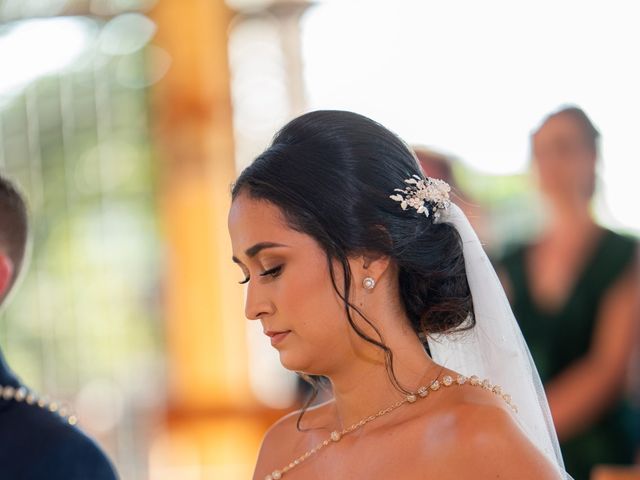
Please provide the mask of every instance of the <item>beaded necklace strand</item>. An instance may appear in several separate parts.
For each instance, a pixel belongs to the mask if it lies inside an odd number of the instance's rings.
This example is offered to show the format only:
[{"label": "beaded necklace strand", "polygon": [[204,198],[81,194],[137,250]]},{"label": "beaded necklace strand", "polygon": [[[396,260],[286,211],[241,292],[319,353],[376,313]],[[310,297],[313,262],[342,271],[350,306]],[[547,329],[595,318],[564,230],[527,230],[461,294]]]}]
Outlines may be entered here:
[{"label": "beaded necklace strand", "polygon": [[0,385],[0,398],[8,401],[13,400],[19,403],[23,402],[29,405],[33,405],[53,413],[57,413],[61,417],[70,425],[74,425],[78,422],[76,416],[71,414],[66,407],[60,405],[56,402],[50,401],[45,397],[40,397],[22,385],[18,388],[11,386],[4,386]]},{"label": "beaded necklace strand", "polygon": [[279,470],[275,470],[266,476],[264,480],[279,480],[288,472],[330,444],[339,442],[344,436],[353,432],[361,428],[368,423],[389,413],[395,410],[406,403],[411,404],[415,403],[419,398],[425,398],[429,395],[429,391],[438,391],[442,386],[447,387],[454,385],[461,385],[468,384],[486,389],[501,397],[513,411],[517,413],[517,407],[512,402],[511,396],[503,393],[502,388],[498,385],[492,385],[487,378],[481,381],[476,375],[469,377],[459,375],[455,380],[449,375],[444,375],[440,382],[437,378],[428,386],[421,386],[417,391],[406,396],[392,405],[360,420],[347,428],[340,431],[336,430],[332,431],[327,439],[317,445]]}]

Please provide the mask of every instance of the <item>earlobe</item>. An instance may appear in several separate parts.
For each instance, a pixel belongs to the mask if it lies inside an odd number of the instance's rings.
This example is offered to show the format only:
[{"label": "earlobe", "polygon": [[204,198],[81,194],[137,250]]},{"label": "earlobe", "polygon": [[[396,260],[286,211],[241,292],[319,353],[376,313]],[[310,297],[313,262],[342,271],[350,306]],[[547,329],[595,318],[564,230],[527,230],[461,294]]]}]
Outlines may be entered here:
[{"label": "earlobe", "polygon": [[9,258],[4,253],[0,253],[0,299],[4,297],[11,283],[12,278],[14,269],[13,264]]},{"label": "earlobe", "polygon": [[365,277],[363,281],[363,287],[368,290],[372,290],[375,286],[375,279],[371,277]]}]

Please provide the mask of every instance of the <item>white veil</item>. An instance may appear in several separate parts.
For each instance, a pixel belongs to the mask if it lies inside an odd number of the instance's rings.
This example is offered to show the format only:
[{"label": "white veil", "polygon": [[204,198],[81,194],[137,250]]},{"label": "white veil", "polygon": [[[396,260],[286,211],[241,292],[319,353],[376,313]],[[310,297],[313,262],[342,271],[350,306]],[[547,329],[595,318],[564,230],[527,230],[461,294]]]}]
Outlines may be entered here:
[{"label": "white veil", "polygon": [[504,392],[511,395],[513,403],[518,407],[517,419],[530,440],[558,467],[563,479],[572,478],[565,470],[553,422],[540,378],[501,284],[476,234],[462,210],[451,202],[446,209],[442,210],[437,222],[452,224],[459,233],[462,240],[466,272],[472,296],[476,325],[471,329],[460,333],[429,335],[428,342],[433,360],[466,376],[476,375],[502,387]]}]

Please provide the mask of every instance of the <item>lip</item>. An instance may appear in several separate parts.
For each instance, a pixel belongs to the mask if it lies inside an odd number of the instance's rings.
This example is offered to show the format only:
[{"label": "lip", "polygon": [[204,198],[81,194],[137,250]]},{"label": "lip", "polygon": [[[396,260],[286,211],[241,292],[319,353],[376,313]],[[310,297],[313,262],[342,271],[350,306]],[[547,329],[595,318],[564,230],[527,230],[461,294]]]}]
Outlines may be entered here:
[{"label": "lip", "polygon": [[274,331],[268,330],[264,332],[271,340],[271,346],[275,346],[283,341],[288,335],[291,331],[290,330],[278,331]]}]

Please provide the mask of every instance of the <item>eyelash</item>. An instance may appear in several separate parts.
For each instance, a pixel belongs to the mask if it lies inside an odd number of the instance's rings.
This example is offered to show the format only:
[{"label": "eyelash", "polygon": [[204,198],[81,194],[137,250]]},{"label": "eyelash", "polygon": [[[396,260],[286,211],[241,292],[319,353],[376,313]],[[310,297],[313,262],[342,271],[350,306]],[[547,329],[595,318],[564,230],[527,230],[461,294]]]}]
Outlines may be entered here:
[{"label": "eyelash", "polygon": [[[275,267],[260,274],[259,275],[263,277],[266,276],[271,276],[275,278],[275,277],[279,276],[280,273],[282,269],[283,265],[278,265],[280,266]],[[237,283],[244,284],[249,283],[250,277],[247,277],[247,278]]]}]

